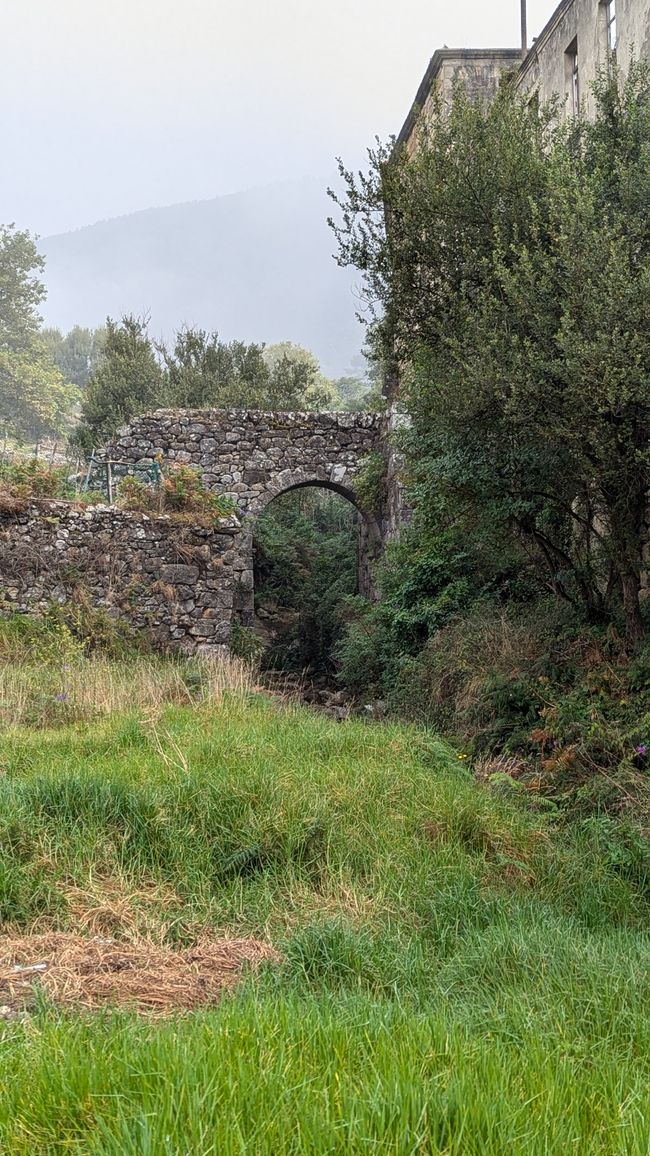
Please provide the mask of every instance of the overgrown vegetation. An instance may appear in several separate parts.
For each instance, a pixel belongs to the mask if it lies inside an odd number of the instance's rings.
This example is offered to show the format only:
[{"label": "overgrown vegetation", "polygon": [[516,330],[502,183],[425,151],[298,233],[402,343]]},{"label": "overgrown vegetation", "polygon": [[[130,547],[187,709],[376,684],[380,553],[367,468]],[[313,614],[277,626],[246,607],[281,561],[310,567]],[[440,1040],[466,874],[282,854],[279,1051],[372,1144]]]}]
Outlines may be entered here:
[{"label": "overgrown vegetation", "polygon": [[33,457],[21,457],[17,456],[10,460],[0,463],[0,511],[8,513],[17,512],[26,507],[32,499],[48,499],[89,503],[102,500],[101,495],[90,492],[82,493],[76,481],[70,477],[70,468],[66,466],[53,466]]},{"label": "overgrown vegetation", "polygon": [[255,604],[266,645],[262,660],[265,666],[286,671],[308,672],[313,676],[331,676],[335,666],[334,652],[343,628],[341,607],[345,599],[357,593],[357,560],[358,514],[350,502],[327,490],[311,487],[282,495],[269,505],[255,527]]},{"label": "overgrown vegetation", "polygon": [[[176,522],[211,527],[237,510],[231,499],[208,490],[203,483],[200,471],[182,464],[172,463],[160,469],[160,484],[150,483],[133,474],[126,474],[117,485],[117,504],[119,508],[172,518]],[[31,500],[48,499],[73,502],[84,505],[107,502],[107,494],[79,488],[79,478],[71,477],[69,467],[52,467],[37,459],[17,457],[11,461],[0,464],[0,512],[19,512],[27,506]]]},{"label": "overgrown vegetation", "polygon": [[[118,713],[69,713],[68,724],[52,729],[50,713],[33,714],[29,730],[6,718],[0,784],[0,911],[5,935],[62,929],[134,946],[193,947],[210,934],[251,935],[271,943],[281,957],[217,1007],[166,1024],[124,1011],[92,1016],[37,1000],[25,1018],[2,1022],[0,1147],[16,1154],[76,1149],[131,1156],[168,1151],[332,1152],[358,1153],[423,1151],[494,1156],[527,1152],[644,1153],[648,1144],[648,991],[650,872],[647,849],[623,820],[559,822],[557,817],[475,783],[462,760],[424,730],[334,721],[252,695],[246,684],[216,696],[206,683],[181,705],[191,667],[138,661],[128,679],[123,667],[104,666],[124,688],[113,701]],[[38,663],[38,639],[33,638],[33,677],[53,660],[56,645]],[[4,677],[21,652],[5,642]],[[79,660],[91,685],[95,658]]]},{"label": "overgrown vegetation", "polygon": [[413,523],[387,559],[381,578],[383,603],[375,608],[358,601],[339,651],[342,681],[366,695],[369,683],[398,710],[426,720],[511,770],[523,762],[553,796],[584,787],[602,802],[613,777],[621,806],[634,771],[633,797],[643,793],[643,750],[648,740],[647,625],[642,596],[650,458],[650,243],[647,206],[650,187],[650,74],[646,65],[633,65],[624,84],[613,66],[596,84],[597,117],[561,120],[556,105],[541,110],[518,99],[506,83],[490,106],[470,102],[459,88],[448,111],[437,110],[410,159],[392,147],[374,153],[369,174],[345,173],[338,232],[341,262],[354,264],[365,274],[368,296],[378,312],[374,341],[400,368],[400,397],[412,422],[401,438]]},{"label": "overgrown vegetation", "polygon": [[136,635],[124,623],[88,606],[82,600],[52,607],[38,619],[12,613],[0,618],[0,726],[6,728],[23,727],[56,728],[76,723],[88,723],[115,712],[132,708],[157,709],[166,704],[189,705],[220,701],[229,690],[243,695],[253,685],[251,667],[235,658],[215,663],[195,661],[181,657],[164,658],[152,652],[141,634]]},{"label": "overgrown vegetation", "polygon": [[153,486],[132,475],[124,476],[119,485],[118,504],[122,509],[146,512],[160,516],[169,515],[175,521],[195,525],[214,526],[222,519],[234,513],[236,509],[232,499],[214,493],[206,488],[202,480],[200,471],[185,465],[173,463],[165,468],[159,485]]}]

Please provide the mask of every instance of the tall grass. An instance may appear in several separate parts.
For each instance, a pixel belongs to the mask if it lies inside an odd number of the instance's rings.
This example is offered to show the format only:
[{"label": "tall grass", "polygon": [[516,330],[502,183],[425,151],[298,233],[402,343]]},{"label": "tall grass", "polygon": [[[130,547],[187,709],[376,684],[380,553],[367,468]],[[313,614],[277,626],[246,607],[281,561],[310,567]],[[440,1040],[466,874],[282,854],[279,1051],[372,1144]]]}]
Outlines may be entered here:
[{"label": "tall grass", "polygon": [[135,656],[116,663],[98,654],[88,657],[70,656],[68,662],[0,665],[0,727],[42,726],[49,727],[87,721],[132,709],[158,708],[166,704],[220,703],[229,694],[244,695],[255,687],[251,668],[234,656],[211,659],[175,661]]},{"label": "tall grass", "polygon": [[207,1154],[353,1153],[554,1154],[646,1154],[650,1143],[650,936],[650,874],[645,850],[621,824],[559,825],[556,818],[476,785],[463,763],[427,731],[354,722],[343,724],[249,694],[195,694],[196,702],[151,705],[140,697],[141,668],[133,668],[130,710],[55,729],[9,729],[4,735],[0,784],[0,914],[6,931],[53,927],[187,945],[208,929],[270,940],[283,956],[216,1009],[164,1024],[115,1013],[90,1019],[43,1007],[37,1016],[5,1024],[0,1052],[0,1151],[10,1153]]},{"label": "tall grass", "polygon": [[540,1026],[515,1007],[507,1019],[498,1009],[467,1016],[443,1002],[418,1018],[397,1004],[375,1003],[359,997],[301,999],[291,994],[280,1001],[252,997],[227,1002],[218,1013],[196,1015],[172,1025],[152,1026],[118,1016],[98,1021],[44,1019],[36,1031],[19,1027],[2,1053],[0,1071],[9,1078],[0,1111],[8,1151],[18,1156],[49,1152],[72,1152],[110,1156],[224,1156],[296,1154],[443,1153],[455,1156],[608,1156],[647,1153],[650,1133],[647,1117],[647,1065],[624,1045],[637,1043],[616,1030],[611,1006],[587,1029],[555,1023],[550,1038],[540,1035]]}]

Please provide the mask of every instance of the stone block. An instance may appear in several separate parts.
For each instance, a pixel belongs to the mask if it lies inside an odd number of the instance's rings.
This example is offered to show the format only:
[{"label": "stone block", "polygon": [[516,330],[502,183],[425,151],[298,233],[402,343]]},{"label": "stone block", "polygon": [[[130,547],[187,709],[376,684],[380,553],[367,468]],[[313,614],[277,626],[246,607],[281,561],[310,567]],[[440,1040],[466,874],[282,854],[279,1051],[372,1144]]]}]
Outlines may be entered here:
[{"label": "stone block", "polygon": [[193,584],[199,579],[199,569],[197,566],[178,564],[167,564],[160,567],[160,577],[163,582],[171,585],[182,584]]}]

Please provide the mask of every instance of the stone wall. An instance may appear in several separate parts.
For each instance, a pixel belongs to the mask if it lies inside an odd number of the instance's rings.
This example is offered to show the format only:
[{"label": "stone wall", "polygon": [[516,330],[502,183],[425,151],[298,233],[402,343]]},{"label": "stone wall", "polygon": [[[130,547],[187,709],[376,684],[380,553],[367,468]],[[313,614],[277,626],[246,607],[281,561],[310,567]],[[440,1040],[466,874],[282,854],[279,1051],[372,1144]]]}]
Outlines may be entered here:
[{"label": "stone wall", "polygon": [[239,516],[244,520],[237,544],[240,600],[236,610],[245,626],[253,622],[253,537],[255,521],[271,500],[282,493],[309,485],[332,489],[353,503],[359,512],[359,589],[365,596],[374,597],[374,567],[385,537],[382,511],[365,509],[354,485],[370,455],[384,447],[388,423],[382,415],[370,413],[300,413],[210,409],[199,411],[158,411],[135,420],[108,449],[112,459],[137,465],[159,458],[168,463],[183,463],[201,470],[204,483],[211,491],[229,496],[236,502]]},{"label": "stone wall", "polygon": [[366,510],[355,486],[370,455],[381,449],[390,465],[391,456],[385,437],[391,421],[375,413],[264,413],[238,410],[160,411],[137,419],[106,452],[107,458],[137,467],[158,458],[199,468],[207,488],[233,498],[239,514],[211,530],[104,506],[84,510],[64,502],[34,502],[21,512],[0,514],[0,589],[5,607],[24,612],[45,610],[51,602],[82,600],[139,630],[146,630],[156,644],[192,652],[226,645],[235,622],[251,625],[254,617],[253,540],[255,521],[272,499],[287,490],[316,485],[336,491],[355,505],[359,515],[359,591],[374,596],[374,564],[395,521],[397,505],[387,501],[385,510]]},{"label": "stone wall", "polygon": [[228,643],[233,617],[240,599],[241,561],[238,550],[239,527],[236,519],[226,520],[213,530],[182,526],[167,517],[154,518],[100,506],[84,510],[65,502],[37,501],[18,513],[0,513],[0,586],[5,610],[36,613],[45,611],[51,603],[85,603],[148,634],[157,647],[204,653],[213,652]]},{"label": "stone wall", "polygon": [[327,486],[359,505],[353,484],[364,460],[376,447],[381,435],[382,417],[375,413],[265,413],[254,411],[209,409],[200,411],[160,411],[138,418],[109,449],[116,459],[135,463],[160,456],[166,461],[185,463],[201,469],[205,485],[216,492],[230,495],[237,503],[241,516],[258,516],[273,497],[290,489],[311,484]]}]

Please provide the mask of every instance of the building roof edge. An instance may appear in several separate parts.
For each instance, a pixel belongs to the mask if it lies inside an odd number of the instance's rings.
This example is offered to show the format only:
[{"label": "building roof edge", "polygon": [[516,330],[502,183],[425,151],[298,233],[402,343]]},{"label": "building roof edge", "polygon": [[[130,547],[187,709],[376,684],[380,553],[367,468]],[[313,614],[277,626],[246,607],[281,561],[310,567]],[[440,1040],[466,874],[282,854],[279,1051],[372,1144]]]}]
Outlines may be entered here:
[{"label": "building roof edge", "polygon": [[[435,79],[439,74],[444,63],[449,60],[489,59],[493,57],[499,57],[510,59],[515,62],[521,59],[520,49],[505,48],[483,49],[455,49],[443,48],[436,51],[432,56],[424,76],[419,86],[413,103],[406,119],[396,139],[397,144],[406,143],[410,137],[417,121],[420,112],[432,90]],[[573,0],[565,0],[567,4]]]},{"label": "building roof edge", "polygon": [[559,4],[545,25],[540,33],[534,40],[530,48],[521,63],[517,78],[518,82],[523,77],[536,58],[540,49],[548,39],[564,14],[574,4],[575,0],[562,0]]}]

